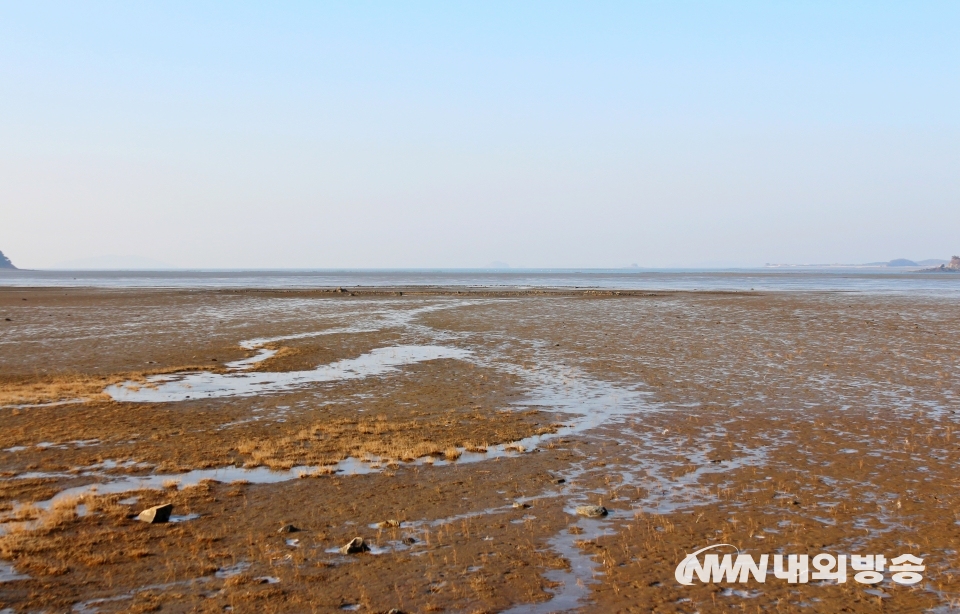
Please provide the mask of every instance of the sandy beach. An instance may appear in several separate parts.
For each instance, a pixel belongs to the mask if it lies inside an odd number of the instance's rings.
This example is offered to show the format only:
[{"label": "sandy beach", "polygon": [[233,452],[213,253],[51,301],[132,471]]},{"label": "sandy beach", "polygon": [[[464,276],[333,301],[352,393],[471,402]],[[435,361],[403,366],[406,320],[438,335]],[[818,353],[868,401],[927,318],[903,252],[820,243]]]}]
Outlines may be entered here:
[{"label": "sandy beach", "polygon": [[[954,299],[827,292],[661,292],[537,289],[512,291],[393,287],[335,290],[0,288],[0,612],[729,612],[947,612],[960,605],[958,493],[960,306]],[[924,559],[923,581],[905,586],[886,577],[878,584],[827,580],[679,584],[674,573],[687,554],[716,543],[752,554],[912,555]],[[172,523],[148,524],[133,518],[143,509],[172,502]],[[339,549],[358,536],[370,550],[345,555]],[[582,506],[602,506],[606,514],[587,516]]]}]

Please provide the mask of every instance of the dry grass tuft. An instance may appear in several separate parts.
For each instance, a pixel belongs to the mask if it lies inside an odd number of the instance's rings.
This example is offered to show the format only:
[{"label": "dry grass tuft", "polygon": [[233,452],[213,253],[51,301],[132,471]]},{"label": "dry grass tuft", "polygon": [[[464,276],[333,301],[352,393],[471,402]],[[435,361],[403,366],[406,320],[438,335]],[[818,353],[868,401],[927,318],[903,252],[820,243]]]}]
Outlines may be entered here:
[{"label": "dry grass tuft", "polygon": [[45,513],[41,515],[38,529],[47,532],[63,528],[68,524],[77,518],[77,506],[83,502],[84,497],[80,496],[59,499],[53,502],[50,507]]},{"label": "dry grass tuft", "polygon": [[248,585],[254,583],[254,579],[250,574],[242,573],[237,575],[231,576],[224,581],[224,587],[234,587]]},{"label": "dry grass tuft", "polygon": [[8,521],[14,521],[19,522],[30,521],[38,519],[43,512],[43,510],[31,503],[30,503],[19,506],[8,518]]}]

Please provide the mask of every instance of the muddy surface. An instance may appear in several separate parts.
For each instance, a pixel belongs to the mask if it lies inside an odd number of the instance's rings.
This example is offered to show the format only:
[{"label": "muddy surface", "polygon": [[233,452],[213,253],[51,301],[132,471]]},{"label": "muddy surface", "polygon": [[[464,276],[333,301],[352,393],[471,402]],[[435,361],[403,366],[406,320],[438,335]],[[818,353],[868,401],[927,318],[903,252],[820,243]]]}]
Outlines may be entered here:
[{"label": "muddy surface", "polygon": [[[393,289],[356,292],[1,289],[0,303],[0,611],[25,612],[343,612],[488,612],[955,611],[960,600],[960,509],[958,505],[960,305],[949,299],[833,293],[479,292]],[[679,584],[674,571],[687,554],[714,544],[729,544],[756,557],[762,554],[911,554],[924,560],[923,580],[909,587],[885,578],[877,584],[823,580],[795,583],[779,580]],[[175,522],[151,525],[132,518],[140,509],[173,502]],[[342,555],[337,549],[359,535],[372,550]],[[576,514],[579,505],[603,505],[609,514],[594,519]]]}]

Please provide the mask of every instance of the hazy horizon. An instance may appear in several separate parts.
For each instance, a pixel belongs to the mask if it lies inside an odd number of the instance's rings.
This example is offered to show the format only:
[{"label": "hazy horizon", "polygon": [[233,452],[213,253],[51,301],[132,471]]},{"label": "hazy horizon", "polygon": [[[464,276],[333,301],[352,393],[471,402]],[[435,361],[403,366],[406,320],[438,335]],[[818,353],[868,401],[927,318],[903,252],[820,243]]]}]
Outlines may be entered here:
[{"label": "hazy horizon", "polygon": [[960,5],[945,2],[916,5],[811,2],[800,5],[681,3],[326,4],[296,2],[282,5],[169,3],[159,5],[7,3],[0,10],[0,249],[20,268],[48,269],[64,262],[120,257],[195,269],[483,268],[497,260],[517,268],[750,268],[772,263],[861,263],[905,259],[948,259],[960,250],[954,229],[960,226],[960,40]]},{"label": "hazy horizon", "polygon": [[608,271],[683,271],[687,270],[700,271],[742,269],[815,268],[897,268],[928,267],[950,262],[946,258],[910,259],[914,265],[889,265],[895,260],[854,263],[766,263],[762,265],[743,267],[649,267],[633,263],[626,265],[615,265],[603,267],[553,267],[549,266],[533,267],[496,262],[474,267],[182,267],[137,257],[103,256],[58,263],[49,267],[16,267],[20,271],[61,272],[176,272],[204,271],[247,272],[300,271],[304,272],[347,271],[485,271],[511,272],[534,271]]}]

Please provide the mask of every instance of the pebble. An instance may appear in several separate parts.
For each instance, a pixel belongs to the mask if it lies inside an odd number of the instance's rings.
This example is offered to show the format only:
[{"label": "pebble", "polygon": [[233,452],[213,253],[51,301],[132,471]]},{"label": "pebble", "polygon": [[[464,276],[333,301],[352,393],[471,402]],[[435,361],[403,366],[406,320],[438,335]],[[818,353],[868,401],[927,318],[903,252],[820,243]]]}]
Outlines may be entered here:
[{"label": "pebble", "polygon": [[173,509],[173,505],[168,503],[169,504],[158,505],[144,510],[137,515],[136,519],[142,522],[153,523],[165,523],[169,521]]},{"label": "pebble", "polygon": [[602,506],[585,505],[576,507],[576,513],[579,515],[589,517],[600,517],[608,515],[608,510]]},{"label": "pebble", "polygon": [[345,554],[353,554],[365,552],[370,550],[369,546],[367,546],[362,537],[356,537],[339,549],[340,553]]}]

